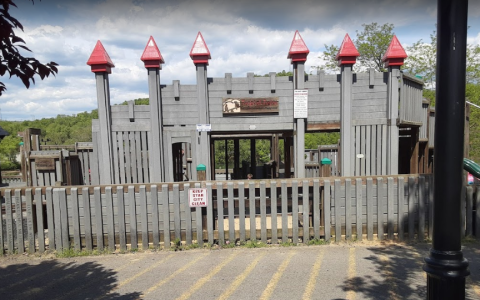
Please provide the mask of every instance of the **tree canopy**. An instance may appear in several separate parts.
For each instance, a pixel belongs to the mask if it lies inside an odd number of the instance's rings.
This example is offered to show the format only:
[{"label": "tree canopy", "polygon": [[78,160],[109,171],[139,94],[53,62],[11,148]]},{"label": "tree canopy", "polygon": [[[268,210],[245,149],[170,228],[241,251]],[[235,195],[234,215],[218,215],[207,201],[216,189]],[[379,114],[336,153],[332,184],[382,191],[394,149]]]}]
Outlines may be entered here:
[{"label": "tree canopy", "polygon": [[[378,72],[385,71],[383,65],[382,58],[388,47],[394,34],[394,25],[388,23],[381,25],[374,22],[370,24],[362,24],[363,30],[360,31],[356,30],[356,37],[351,39],[352,40],[360,54],[354,67],[356,72],[373,68]],[[339,69],[336,57],[340,47],[340,45],[335,45],[325,45],[325,50],[323,53],[323,57],[326,61],[324,66],[317,66],[321,69],[328,71],[338,71]]]},{"label": "tree canopy", "polygon": [[[0,0],[2,7],[0,10],[0,45],[1,49],[0,58],[0,77],[8,74],[10,78],[13,76],[20,78],[27,89],[30,87],[30,83],[35,84],[35,76],[38,75],[42,81],[50,75],[54,75],[58,72],[57,65],[54,61],[44,64],[33,57],[27,57],[22,54],[19,49],[20,48],[26,51],[31,52],[23,39],[15,34],[15,29],[19,29],[23,31],[23,25],[15,18],[10,13],[10,7],[17,7],[13,0]],[[0,96],[6,89],[6,85],[0,81]],[[34,4],[34,0],[30,1]]]}]

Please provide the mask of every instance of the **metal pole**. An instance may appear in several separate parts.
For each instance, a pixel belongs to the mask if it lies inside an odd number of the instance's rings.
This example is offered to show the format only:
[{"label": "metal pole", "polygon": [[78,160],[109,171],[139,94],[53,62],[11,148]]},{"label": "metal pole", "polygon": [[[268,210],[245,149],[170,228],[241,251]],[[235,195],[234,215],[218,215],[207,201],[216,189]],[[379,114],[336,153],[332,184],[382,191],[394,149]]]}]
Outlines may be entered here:
[{"label": "metal pole", "polygon": [[435,125],[434,188],[433,241],[433,245],[429,257],[425,258],[425,264],[423,268],[427,273],[427,299],[465,299],[465,277],[469,275],[468,262],[463,256],[461,249],[461,194],[463,186],[462,179],[465,107],[465,81],[467,18],[468,0],[437,0],[437,59],[436,82],[436,115],[437,121]]}]

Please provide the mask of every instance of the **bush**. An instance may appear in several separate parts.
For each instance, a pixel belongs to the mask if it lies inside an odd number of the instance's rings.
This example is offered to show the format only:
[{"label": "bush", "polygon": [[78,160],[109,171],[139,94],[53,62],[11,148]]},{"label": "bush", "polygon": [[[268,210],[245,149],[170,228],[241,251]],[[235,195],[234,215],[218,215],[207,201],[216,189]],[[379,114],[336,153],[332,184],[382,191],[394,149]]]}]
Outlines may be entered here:
[{"label": "bush", "polygon": [[4,161],[0,162],[0,166],[1,170],[5,171],[8,170],[16,170],[20,169],[20,164],[18,162],[14,162],[10,161],[6,160],[8,161]]}]

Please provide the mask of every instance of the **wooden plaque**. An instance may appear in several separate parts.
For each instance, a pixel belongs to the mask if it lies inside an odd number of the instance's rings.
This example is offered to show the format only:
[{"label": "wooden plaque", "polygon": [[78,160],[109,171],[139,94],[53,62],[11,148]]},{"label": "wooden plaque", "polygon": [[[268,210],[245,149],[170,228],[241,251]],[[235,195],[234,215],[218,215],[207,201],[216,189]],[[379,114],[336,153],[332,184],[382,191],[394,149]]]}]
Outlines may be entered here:
[{"label": "wooden plaque", "polygon": [[55,170],[55,159],[53,158],[36,158],[35,161],[35,166],[36,170],[46,171]]},{"label": "wooden plaque", "polygon": [[223,108],[222,110],[224,115],[249,114],[270,114],[279,112],[279,101],[278,97],[266,97],[262,98],[223,98]]}]

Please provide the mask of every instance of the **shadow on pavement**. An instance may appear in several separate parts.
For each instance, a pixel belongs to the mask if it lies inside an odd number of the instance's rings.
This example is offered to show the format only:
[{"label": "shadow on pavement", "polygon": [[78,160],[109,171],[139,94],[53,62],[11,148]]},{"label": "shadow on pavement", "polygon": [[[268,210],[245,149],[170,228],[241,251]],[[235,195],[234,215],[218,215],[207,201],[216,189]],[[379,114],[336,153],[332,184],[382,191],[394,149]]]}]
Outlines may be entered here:
[{"label": "shadow on pavement", "polygon": [[[403,299],[426,299],[427,295],[426,278],[426,274],[423,270],[424,258],[428,256],[431,244],[423,243],[412,245],[390,244],[380,247],[375,247],[367,248],[374,254],[363,258],[372,261],[374,268],[372,274],[377,274],[361,277],[358,276],[345,281],[340,287],[345,291],[354,291],[358,294],[362,294],[363,298],[370,299],[394,299],[400,297]],[[462,248],[463,255],[469,262],[469,267],[472,274],[467,278],[466,289],[466,299],[477,299],[477,292],[471,288],[474,285],[480,288],[480,279],[479,275],[480,267],[480,261],[479,256],[480,252],[478,243],[474,243]]]},{"label": "shadow on pavement", "polygon": [[30,264],[24,263],[11,265],[4,267],[0,267],[0,299],[99,299],[108,293],[108,296],[104,299],[114,299],[123,300],[140,298],[140,293],[132,293],[123,295],[113,292],[117,281],[114,271],[105,268],[99,264],[94,262],[88,262],[79,264],[72,262],[66,263],[62,263],[55,260],[43,261],[37,264]]}]

